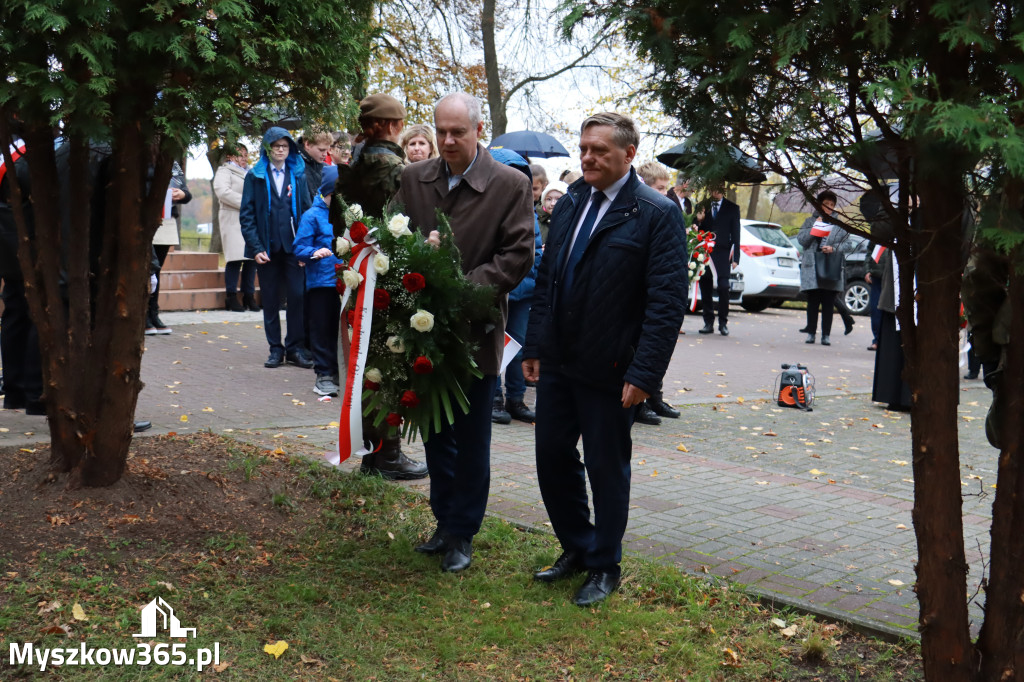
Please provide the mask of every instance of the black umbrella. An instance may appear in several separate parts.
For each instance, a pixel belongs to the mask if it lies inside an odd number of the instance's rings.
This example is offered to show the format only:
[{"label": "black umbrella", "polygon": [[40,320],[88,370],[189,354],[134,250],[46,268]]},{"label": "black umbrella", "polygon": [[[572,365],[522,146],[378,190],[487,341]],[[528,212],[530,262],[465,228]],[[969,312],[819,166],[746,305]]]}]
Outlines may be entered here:
[{"label": "black umbrella", "polygon": [[714,149],[709,146],[687,140],[658,155],[656,160],[690,175],[696,169],[707,169],[713,172],[713,179],[738,184],[753,184],[764,182],[767,178],[756,160],[735,147],[730,146]]},{"label": "black umbrella", "polygon": [[562,156],[569,157],[569,152],[553,137],[545,133],[525,130],[502,134],[490,142],[489,149],[508,149],[516,152],[524,157],[547,158]]}]

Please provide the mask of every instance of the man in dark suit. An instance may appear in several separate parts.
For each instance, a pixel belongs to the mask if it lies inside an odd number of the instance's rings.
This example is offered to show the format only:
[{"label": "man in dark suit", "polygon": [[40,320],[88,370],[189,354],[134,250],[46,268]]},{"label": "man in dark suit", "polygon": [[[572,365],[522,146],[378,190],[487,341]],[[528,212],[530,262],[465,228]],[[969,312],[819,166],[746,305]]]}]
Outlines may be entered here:
[{"label": "man in dark suit", "polygon": [[717,289],[719,328],[721,335],[728,336],[729,284],[731,270],[738,266],[740,257],[740,211],[738,205],[724,198],[724,189],[720,185],[711,188],[711,200],[702,210],[698,210],[695,222],[701,230],[713,232],[715,236],[714,246],[711,253],[711,265],[700,279],[699,283],[705,326],[699,330],[699,334],[712,334],[714,329],[713,289]]},{"label": "man in dark suit", "polygon": [[[640,138],[633,120],[617,114],[602,112],[583,121],[579,146],[583,178],[574,183],[553,210],[545,256],[541,262],[523,353],[525,377],[537,382],[536,454],[538,481],[547,512],[564,552],[552,566],[534,574],[536,581],[552,582],[586,569],[588,576],[573,601],[584,607],[603,601],[619,584],[622,539],[628,518],[632,423],[638,406],[659,389],[676,343],[686,297],[686,277],[679,265],[687,260],[685,231],[681,212],[670,200],[640,182],[631,165]],[[594,523],[590,519],[586,485],[588,473],[594,504]],[[582,435],[584,450],[582,462],[577,446]]]}]

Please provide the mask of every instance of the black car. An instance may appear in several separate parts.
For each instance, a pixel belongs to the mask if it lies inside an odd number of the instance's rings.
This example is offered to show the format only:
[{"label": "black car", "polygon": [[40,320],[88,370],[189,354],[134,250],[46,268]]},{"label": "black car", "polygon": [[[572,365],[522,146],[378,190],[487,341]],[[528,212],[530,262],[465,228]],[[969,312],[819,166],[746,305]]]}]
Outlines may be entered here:
[{"label": "black car", "polygon": [[853,315],[866,315],[870,313],[868,307],[870,292],[870,285],[865,280],[865,276],[868,271],[868,260],[871,256],[871,242],[861,236],[852,234],[847,238],[855,244],[854,248],[847,253],[845,261],[845,288],[840,297],[841,304]]}]

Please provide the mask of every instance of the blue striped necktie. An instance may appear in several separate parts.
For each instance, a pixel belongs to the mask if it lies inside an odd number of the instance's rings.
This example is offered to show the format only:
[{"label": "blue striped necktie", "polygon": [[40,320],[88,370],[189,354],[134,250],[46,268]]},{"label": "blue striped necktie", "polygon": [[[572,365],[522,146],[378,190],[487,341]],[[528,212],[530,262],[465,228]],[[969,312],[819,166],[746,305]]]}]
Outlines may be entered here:
[{"label": "blue striped necktie", "polygon": [[565,264],[561,281],[562,295],[567,295],[571,290],[576,267],[581,258],[594,227],[605,196],[602,191],[595,191],[591,198],[591,204],[577,235]]}]

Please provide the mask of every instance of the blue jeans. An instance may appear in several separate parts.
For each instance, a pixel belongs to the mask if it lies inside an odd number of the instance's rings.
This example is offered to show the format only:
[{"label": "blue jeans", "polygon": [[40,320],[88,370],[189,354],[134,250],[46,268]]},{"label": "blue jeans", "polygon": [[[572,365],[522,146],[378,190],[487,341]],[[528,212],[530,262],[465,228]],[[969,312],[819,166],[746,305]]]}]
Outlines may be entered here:
[{"label": "blue jeans", "polygon": [[[270,255],[270,262],[257,265],[262,298],[265,333],[271,352],[284,351],[291,353],[304,347],[304,308],[305,274],[294,254],[278,251]],[[287,295],[287,312],[286,317],[287,335],[283,346],[281,340],[280,305],[282,291]]]},{"label": "blue jeans", "polygon": [[[508,317],[505,331],[520,345],[524,344],[530,309],[530,304],[528,300],[514,301],[510,299],[508,303]],[[505,386],[507,399],[511,401],[522,400],[525,394],[526,386],[522,368],[523,357],[521,348],[505,370]],[[501,379],[499,375],[495,395],[500,397],[502,393]]]},{"label": "blue jeans", "polygon": [[497,376],[485,376],[474,381],[465,391],[470,407],[468,415],[456,409],[454,423],[442,429],[440,433],[430,435],[424,446],[430,477],[430,505],[441,533],[470,539],[479,531],[484,515],[489,491],[490,475],[491,410]]}]

